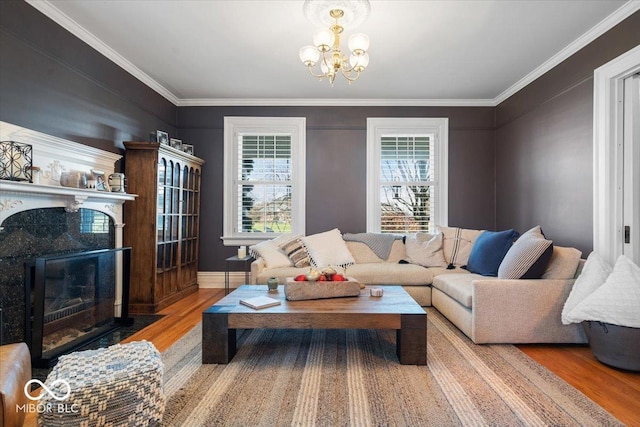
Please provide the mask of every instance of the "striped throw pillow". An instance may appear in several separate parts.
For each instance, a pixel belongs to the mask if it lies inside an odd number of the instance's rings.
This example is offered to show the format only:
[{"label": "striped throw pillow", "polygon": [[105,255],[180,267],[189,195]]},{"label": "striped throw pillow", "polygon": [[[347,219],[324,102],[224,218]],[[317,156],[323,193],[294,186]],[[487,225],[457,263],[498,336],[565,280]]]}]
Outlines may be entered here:
[{"label": "striped throw pillow", "polygon": [[287,255],[290,259],[295,267],[303,267],[310,266],[310,259],[309,254],[307,250],[299,237],[284,243],[280,247]]},{"label": "striped throw pillow", "polygon": [[547,240],[542,232],[540,226],[536,226],[523,234],[511,247],[500,264],[498,271],[498,278],[503,279],[538,279],[542,277],[551,258],[553,251],[553,244],[551,240]]}]

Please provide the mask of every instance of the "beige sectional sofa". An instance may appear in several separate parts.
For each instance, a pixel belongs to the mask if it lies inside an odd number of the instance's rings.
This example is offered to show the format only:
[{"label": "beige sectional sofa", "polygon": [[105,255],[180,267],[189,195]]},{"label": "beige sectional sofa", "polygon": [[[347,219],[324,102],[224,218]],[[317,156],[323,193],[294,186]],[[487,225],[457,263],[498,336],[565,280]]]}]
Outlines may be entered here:
[{"label": "beige sectional sofa", "polygon": [[578,324],[564,325],[560,322],[562,309],[576,279],[501,279],[470,273],[435,277],[432,286],[432,305],[477,344],[492,343],[586,343],[587,339],[582,327]]},{"label": "beige sectional sofa", "polygon": [[[362,283],[369,285],[400,285],[422,306],[431,306],[431,285],[436,275],[458,273],[469,273],[459,268],[448,270],[442,267],[427,268],[413,264],[400,264],[399,261],[406,258],[405,244],[400,240],[396,240],[393,244],[388,259],[380,259],[365,243],[349,241],[345,242],[356,263],[345,268],[336,267],[340,273],[344,273],[349,277],[355,278]],[[279,279],[280,283],[284,283],[287,277],[293,277],[307,272],[310,267],[281,267],[267,269],[263,260],[259,257],[251,264],[251,275],[253,283],[266,283],[268,278],[275,277]]]},{"label": "beige sectional sofa", "polygon": [[[571,276],[564,279],[521,279],[513,280],[482,276],[469,272],[463,268],[427,267],[409,263],[399,263],[408,257],[403,240],[396,240],[387,259],[380,259],[365,243],[350,241],[345,242],[356,263],[340,271],[368,285],[401,285],[421,306],[434,306],[463,332],[476,343],[586,343],[587,339],[580,325],[562,325],[561,320],[561,311],[582,265]],[[260,257],[251,264],[251,275],[253,283],[266,283],[267,278],[276,277],[283,283],[287,278],[306,273],[310,267],[288,267],[266,268],[265,263]],[[554,248],[554,254],[547,270],[554,270],[553,263],[562,262],[555,254],[563,248]]]}]

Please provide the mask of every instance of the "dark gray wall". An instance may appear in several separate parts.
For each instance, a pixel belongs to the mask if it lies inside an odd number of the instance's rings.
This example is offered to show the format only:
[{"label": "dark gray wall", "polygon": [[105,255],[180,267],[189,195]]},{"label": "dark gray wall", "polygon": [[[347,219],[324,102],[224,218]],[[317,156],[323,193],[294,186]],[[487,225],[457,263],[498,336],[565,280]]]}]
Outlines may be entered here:
[{"label": "dark gray wall", "polygon": [[147,140],[150,131],[160,129],[175,134],[176,114],[177,107],[89,46],[23,1],[0,1],[0,120],[59,137],[109,151],[123,154],[123,140]]},{"label": "dark gray wall", "polygon": [[637,12],[538,79],[496,107],[496,225],[498,229],[514,228],[522,232],[540,223],[547,236],[558,245],[578,247],[586,258],[593,246],[593,162],[593,73],[595,69],[640,44],[640,12]]},{"label": "dark gray wall", "polygon": [[223,214],[222,200],[223,188],[223,120],[224,116],[265,116],[306,117],[307,124],[306,149],[307,164],[306,179],[306,233],[311,234],[337,227],[343,232],[363,232],[366,228],[366,117],[449,117],[449,224],[470,228],[495,229],[494,196],[494,108],[414,107],[180,107],[178,111],[179,135],[185,142],[194,144],[196,155],[206,160],[202,176],[200,271],[219,271],[224,269],[224,259],[237,251],[235,247],[224,247],[221,241]]},{"label": "dark gray wall", "polygon": [[472,228],[502,229],[513,228],[523,231],[540,223],[549,236],[559,245],[573,245],[587,253],[592,247],[592,77],[594,69],[640,43],[640,13],[636,13],[549,72],[495,108],[405,107],[177,107],[30,6],[22,1],[1,1],[0,10],[0,120],[121,154],[123,140],[145,140],[150,130],[163,129],[195,145],[196,154],[206,160],[203,175],[201,271],[223,270],[223,258],[236,252],[234,248],[225,248],[219,239],[222,234],[223,121],[225,115],[252,116],[303,116],[307,118],[307,234],[338,227],[345,232],[364,231],[366,224],[366,117],[450,117],[449,224]]}]

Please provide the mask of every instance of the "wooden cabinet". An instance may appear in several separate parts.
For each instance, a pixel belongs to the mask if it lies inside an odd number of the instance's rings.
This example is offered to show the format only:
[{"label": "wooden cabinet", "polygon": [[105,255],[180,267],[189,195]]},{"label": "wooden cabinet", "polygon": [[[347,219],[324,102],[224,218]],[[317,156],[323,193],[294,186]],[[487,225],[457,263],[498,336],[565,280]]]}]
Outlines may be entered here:
[{"label": "wooden cabinet", "polygon": [[129,313],[154,313],[160,310],[197,290],[198,251],[201,167],[203,160],[171,147],[157,143],[141,142],[125,142],[125,173],[127,180],[127,192],[139,195],[135,201],[125,206],[124,219],[124,245],[132,247],[129,305]]}]

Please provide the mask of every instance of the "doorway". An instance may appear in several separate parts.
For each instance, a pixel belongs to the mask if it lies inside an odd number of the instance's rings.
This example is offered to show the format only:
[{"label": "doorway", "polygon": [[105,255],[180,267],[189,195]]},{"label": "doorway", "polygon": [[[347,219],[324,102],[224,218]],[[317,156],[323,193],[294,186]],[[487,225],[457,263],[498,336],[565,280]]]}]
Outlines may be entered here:
[{"label": "doorway", "polygon": [[624,78],[623,85],[624,96],[623,135],[623,175],[622,179],[623,205],[623,248],[622,252],[640,266],[640,132],[640,73]]},{"label": "doorway", "polygon": [[639,97],[640,45],[594,71],[594,251],[613,265],[619,255],[625,254],[640,265],[640,102]]}]

